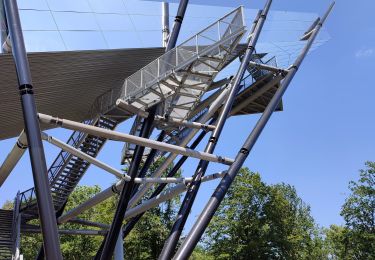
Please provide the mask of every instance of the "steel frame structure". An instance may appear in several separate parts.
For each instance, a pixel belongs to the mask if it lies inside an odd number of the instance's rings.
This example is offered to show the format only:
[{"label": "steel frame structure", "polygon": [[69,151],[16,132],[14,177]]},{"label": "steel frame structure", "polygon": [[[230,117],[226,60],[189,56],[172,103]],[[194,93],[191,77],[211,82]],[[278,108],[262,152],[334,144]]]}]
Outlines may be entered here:
[{"label": "steel frame structure", "polygon": [[[145,82],[142,73],[147,67],[140,70],[140,90],[132,90],[130,94],[122,90],[108,101],[108,95],[101,96],[93,107],[90,120],[82,123],[38,113],[35,104],[31,77],[21,27],[16,0],[3,0],[3,5],[7,22],[6,31],[8,35],[2,35],[2,43],[6,42],[13,55],[18,79],[25,129],[20,135],[16,144],[0,167],[0,188],[26,150],[29,149],[36,197],[26,198],[26,193],[17,193],[12,220],[12,251],[13,259],[20,259],[20,232],[42,233],[44,242],[37,259],[62,259],[58,234],[81,235],[97,235],[105,237],[95,259],[123,259],[123,241],[146,211],[182,193],[186,193],[174,224],[158,259],[188,259],[215,213],[236,176],[273,113],[279,108],[283,96],[306,56],[335,3],[331,4],[325,14],[311,25],[300,39],[307,43],[290,68],[279,68],[273,65],[257,62],[255,58],[256,45],[273,0],[267,0],[263,9],[258,13],[249,32],[247,44],[242,53],[241,63],[234,77],[216,82],[212,81],[217,73],[216,69],[224,67],[233,60],[230,56],[239,57],[241,53],[235,51],[240,38],[244,32],[241,8],[220,19],[228,25],[221,36],[219,26],[219,37],[217,41],[210,39],[212,46],[193,46],[197,50],[190,50],[191,46],[175,47],[189,0],[181,0],[172,29],[169,34],[169,12],[168,3],[162,3],[162,26],[163,42],[166,52],[157,62],[157,76]],[[48,179],[42,140],[53,144],[69,156],[62,157],[59,167],[67,167],[69,160],[85,164],[86,169],[91,164],[115,176],[118,182],[101,192],[70,211],[64,213],[64,206],[70,193],[75,186],[56,205],[56,193],[50,188],[57,183],[62,187],[70,182],[65,177],[61,180],[60,171],[52,179]],[[234,159],[213,154],[227,119],[250,105],[262,114]],[[98,144],[94,154],[83,146],[88,137],[99,140],[114,140],[134,145],[129,170],[125,173],[95,158],[105,141]],[[179,248],[177,245],[201,184],[214,179],[221,179],[219,184]],[[78,219],[79,214],[115,194],[119,194],[119,202],[111,225]],[[123,120],[136,115],[134,131],[138,136],[117,132],[113,129],[121,121],[101,121],[102,116],[110,118],[114,111],[124,113]],[[74,130],[77,137],[70,142],[65,143],[41,131],[39,123]],[[188,158],[200,159],[192,177],[180,178],[174,177]],[[100,230],[60,230],[57,226],[68,221],[96,227]],[[226,171],[205,176],[210,161],[229,165]],[[158,157],[168,154],[164,161],[149,177],[146,173]],[[172,111],[189,105],[188,112],[179,118],[171,115]],[[176,63],[174,68],[166,69],[172,62],[169,57],[177,60],[182,53],[186,56],[183,65]],[[211,134],[203,152],[195,150],[207,134]],[[40,227],[27,224],[28,219],[40,218]],[[256,77],[250,73],[252,80],[248,85],[245,72],[254,70],[258,73]],[[145,198],[145,194],[152,186],[158,184],[151,196]],[[157,140],[150,140],[151,133],[160,129]],[[207,75],[196,70],[200,67],[212,69]],[[125,88],[135,78],[135,74],[124,81]],[[243,92],[249,95],[245,100],[235,101]],[[201,100],[203,93],[214,91],[206,100]],[[147,104],[143,101],[152,94],[155,100]],[[161,84],[170,88],[170,94],[162,90]],[[173,166],[163,178],[162,175],[171,165]],[[178,103],[184,98],[193,98],[183,103]],[[172,164],[178,155],[182,155],[178,162]],[[97,125],[99,121],[108,126],[107,128]],[[177,184],[165,190],[169,183]],[[207,37],[203,30],[199,36]],[[205,52],[199,52],[200,47],[205,48]],[[163,75],[159,75],[160,70],[164,70]],[[151,149],[145,154],[146,147]],[[30,210],[36,214],[30,216]],[[196,135],[196,140],[189,144]],[[163,66],[159,61],[166,62]],[[125,226],[123,220],[128,220]]]}]

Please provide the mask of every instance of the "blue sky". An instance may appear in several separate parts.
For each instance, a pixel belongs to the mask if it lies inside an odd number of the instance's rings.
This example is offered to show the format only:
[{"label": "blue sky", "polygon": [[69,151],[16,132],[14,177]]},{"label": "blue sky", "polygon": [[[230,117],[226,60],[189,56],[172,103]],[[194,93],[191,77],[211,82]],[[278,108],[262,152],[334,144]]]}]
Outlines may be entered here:
[{"label": "blue sky", "polygon": [[[325,27],[330,35],[323,31],[322,40],[331,39],[307,57],[285,95],[283,112],[274,114],[244,165],[260,173],[267,183],[285,182],[294,185],[302,199],[311,206],[312,213],[318,224],[325,226],[332,224],[341,224],[340,209],[348,193],[348,182],[357,178],[358,172],[366,160],[374,160],[374,152],[375,142],[373,136],[375,128],[373,98],[375,94],[372,78],[375,62],[375,23],[373,13],[375,1],[361,0],[354,4],[350,1],[339,0]],[[52,24],[36,19],[31,19],[33,14],[23,16],[24,29],[29,29],[27,38],[29,50],[58,50],[86,48],[89,41],[91,48],[112,48],[160,45],[160,22],[159,3],[133,0],[105,1],[96,0],[84,1],[72,1],[65,2],[72,10],[81,11],[90,8],[96,12],[106,9],[108,13],[125,8],[122,14],[95,15],[95,19],[78,17],[58,17],[61,13],[46,11],[38,11],[38,18],[45,14]],[[233,158],[259,116],[243,116],[230,119],[227,123],[215,153]],[[207,7],[192,5],[188,7],[189,27],[184,25],[180,40],[184,39],[200,28],[204,27],[232,8],[224,6],[228,3],[244,3],[251,8],[261,8],[265,1],[211,1],[205,1],[205,3],[214,2],[223,6],[211,8],[209,17],[203,17]],[[0,190],[0,205],[7,199],[13,199],[17,190],[24,190],[32,186],[32,180],[28,156],[26,155]],[[290,1],[275,1],[271,10],[322,14],[331,1],[288,0]],[[82,184],[91,185],[98,184],[104,188],[114,181],[112,176],[92,166],[83,179]],[[109,141],[98,158],[114,166],[119,167],[119,155],[123,144]],[[190,226],[217,184],[216,183],[204,184],[188,222]],[[20,8],[37,7],[42,10],[62,10],[61,1],[49,0],[47,6],[44,0],[23,1],[19,1]],[[0,161],[2,161],[15,142],[14,139],[0,141]],[[72,19],[81,19],[84,32],[73,32],[68,22]],[[195,169],[197,161],[190,158],[184,170],[184,175],[191,175]],[[47,161],[49,165],[59,151],[46,144]],[[62,130],[52,130],[51,134],[65,140],[70,133]],[[117,129],[128,132],[131,126],[131,121],[127,121]],[[226,167],[211,164],[207,173],[212,173]],[[309,21],[315,17],[310,14],[305,14],[297,19]],[[175,14],[176,6],[171,4],[171,15]],[[41,26],[45,26],[44,32],[36,32]],[[287,17],[291,17],[296,17],[295,13],[288,13]],[[295,32],[302,23],[293,26]],[[204,150],[205,142],[197,149]],[[142,22],[142,16],[151,19]],[[120,19],[113,24],[111,18]],[[42,34],[44,41],[37,41]],[[272,28],[281,24],[275,22]],[[56,23],[60,31],[56,32]],[[98,23],[102,30],[97,30]],[[274,12],[279,15],[285,12]],[[124,30],[129,26],[133,29]]]}]

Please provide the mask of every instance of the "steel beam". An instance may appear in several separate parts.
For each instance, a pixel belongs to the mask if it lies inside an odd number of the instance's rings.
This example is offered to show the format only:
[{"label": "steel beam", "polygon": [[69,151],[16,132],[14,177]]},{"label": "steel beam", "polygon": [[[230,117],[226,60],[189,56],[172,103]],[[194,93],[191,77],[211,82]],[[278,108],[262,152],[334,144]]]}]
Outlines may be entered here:
[{"label": "steel beam", "polygon": [[99,228],[108,230],[110,227],[110,225],[96,222],[94,222],[82,219],[76,218],[69,220],[69,222],[79,224],[88,226],[97,227]]},{"label": "steel beam", "polygon": [[44,123],[60,126],[68,129],[73,130],[85,132],[92,135],[112,140],[132,143],[143,147],[147,147],[173,153],[184,155],[195,158],[230,165],[233,161],[232,159],[203,152],[201,152],[170,144],[151,140],[147,138],[139,137],[114,131],[94,126],[88,125],[65,119],[61,119],[43,114],[39,113],[39,120]]},{"label": "steel beam", "polygon": [[[183,193],[184,192],[188,189],[187,185],[185,183],[181,183],[181,184],[176,185],[162,193],[143,202],[139,205],[128,210],[125,215],[124,219],[126,219],[134,217],[148,210],[157,206],[162,203],[171,199],[179,194]],[[221,172],[210,175],[204,176],[201,181],[205,182],[213,180],[220,178],[222,178],[226,172],[226,171],[222,172]]]},{"label": "steel beam", "polygon": [[16,143],[12,149],[7,156],[0,168],[0,187],[1,187],[14,168],[22,157],[26,150],[28,146],[26,134],[23,130],[18,138]]},{"label": "steel beam", "polygon": [[130,181],[131,178],[127,175],[120,171],[110,166],[91,156],[65,143],[54,137],[50,136],[43,132],[42,133],[42,139],[48,142],[65,151],[70,153],[75,156],[82,159],[112,174],[118,178],[123,179],[127,180],[125,181]]},{"label": "steel beam", "polygon": [[[272,2],[272,0],[268,0],[263,11],[261,13],[254,21],[252,29],[250,32],[247,49],[243,59],[235,77],[231,84],[231,90],[218,118],[215,130],[212,133],[204,152],[213,153],[226,121],[236,96],[240,88],[240,84],[250,62],[258,39],[261,32]],[[172,257],[179,240],[197,194],[200,186],[202,177],[204,176],[209,163],[201,160],[198,165],[192,181],[182,203],[175,222],[168,238],[165,243],[162,251],[158,259],[168,260]]]},{"label": "steel beam", "polygon": [[22,109],[27,139],[29,145],[30,157],[36,194],[38,208],[42,231],[45,254],[48,259],[54,259],[58,260],[62,258],[60,247],[54,208],[48,180],[47,169],[42,141],[40,134],[40,127],[37,117],[37,113],[33,91],[32,80],[24,42],[18,8],[16,0],[4,0],[5,12],[10,36],[12,44],[12,52],[16,68],[21,99]]},{"label": "steel beam", "polygon": [[189,233],[174,257],[174,259],[188,259],[212,218],[241,167],[248,156],[261,133],[268,121],[280,102],[290,83],[308,52],[328,15],[331,11],[335,3],[333,2],[326,13],[318,24],[317,24],[306,45],[299,56],[296,60],[278,89],[255,126],[237,155],[235,163],[231,165],[227,173],[219,184]]},{"label": "steel beam", "polygon": [[185,127],[198,129],[202,129],[206,131],[212,131],[216,128],[215,127],[214,125],[207,124],[203,124],[196,122],[190,122],[186,120],[180,120],[173,118],[167,118],[159,116],[156,116],[155,120],[159,123],[161,123],[167,125],[175,126],[180,127]]},{"label": "steel beam", "polygon": [[[58,232],[59,234],[64,235],[79,235],[98,236],[103,236],[108,232],[105,230],[81,230],[59,229]],[[26,228],[22,229],[23,234],[24,233],[40,233],[41,231],[40,229],[30,228]],[[46,259],[48,259],[47,257]]]}]

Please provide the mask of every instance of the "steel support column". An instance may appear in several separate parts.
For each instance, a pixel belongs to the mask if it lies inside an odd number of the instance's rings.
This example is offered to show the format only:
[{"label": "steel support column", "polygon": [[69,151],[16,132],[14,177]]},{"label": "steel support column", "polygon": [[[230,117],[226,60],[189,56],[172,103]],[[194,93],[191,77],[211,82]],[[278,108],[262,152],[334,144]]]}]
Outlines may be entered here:
[{"label": "steel support column", "polygon": [[220,204],[234,179],[249,154],[265,126],[281,100],[283,95],[312,45],[319,31],[331,10],[332,10],[334,3],[333,3],[320,22],[315,28],[302,52],[296,60],[278,89],[255,126],[237,155],[235,162],[232,164],[213,194],[195,223],[193,227],[177,252],[174,259],[188,259],[205,230]]},{"label": "steel support column", "polygon": [[[258,39],[263,27],[264,23],[272,2],[272,0],[268,0],[263,11],[257,17],[254,21],[253,26],[251,30],[247,49],[237,73],[231,86],[231,90],[217,121],[216,127],[212,133],[208,143],[204,151],[208,153],[213,153],[225,123],[233,104],[235,97],[239,90],[241,81],[250,61]],[[204,175],[207,169],[209,162],[201,160],[198,165],[192,181],[182,203],[178,213],[177,218],[173,226],[170,234],[164,245],[163,249],[159,257],[161,260],[171,259],[177,245],[182,232],[201,183],[201,179]]]},{"label": "steel support column", "polygon": [[118,238],[116,242],[114,254],[114,260],[123,260],[124,258],[124,250],[123,239],[123,235],[121,231],[118,236]]},{"label": "steel support column", "polygon": [[169,3],[167,2],[162,2],[162,46],[165,47],[167,46],[169,35]]},{"label": "steel support column", "polygon": [[[122,224],[126,211],[128,204],[134,185],[134,178],[137,177],[138,172],[142,159],[143,154],[145,147],[137,145],[135,149],[132,161],[129,168],[128,174],[131,178],[131,181],[125,183],[120,195],[120,197],[116,211],[115,215],[112,222],[111,227],[106,237],[103,242],[104,243],[102,251],[99,250],[95,258],[103,260],[112,258],[113,252],[119,235],[121,230]],[[141,131],[140,136],[144,138],[148,138],[152,127],[155,115],[155,108],[151,108],[147,119],[143,123]]]},{"label": "steel support column", "polygon": [[12,49],[13,57],[15,62],[21,99],[22,109],[24,118],[25,130],[27,137],[29,147],[31,164],[39,214],[41,225],[45,254],[48,259],[62,259],[59,242],[54,208],[49,185],[47,173],[47,169],[42,141],[40,133],[40,128],[38,120],[33,90],[30,70],[25,47],[19,15],[18,8],[16,0],[4,0],[4,3],[8,28],[12,44]]},{"label": "steel support column", "polygon": [[187,7],[189,0],[180,0],[180,3],[178,9],[173,26],[172,30],[169,36],[168,41],[166,48],[166,52],[174,48],[176,44],[177,40],[180,30],[181,26]]}]

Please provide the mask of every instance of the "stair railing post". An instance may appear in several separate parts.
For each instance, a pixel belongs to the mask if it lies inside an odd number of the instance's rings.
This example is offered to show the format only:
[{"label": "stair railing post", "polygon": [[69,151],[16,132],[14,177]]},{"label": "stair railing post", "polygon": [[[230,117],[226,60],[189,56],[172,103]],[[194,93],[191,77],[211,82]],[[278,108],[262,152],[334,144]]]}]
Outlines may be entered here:
[{"label": "stair railing post", "polygon": [[16,68],[21,99],[22,109],[30,154],[30,158],[32,169],[40,220],[41,224],[44,246],[47,259],[53,259],[57,260],[62,259],[60,247],[54,208],[47,174],[47,169],[44,151],[40,133],[40,129],[34,97],[30,70],[26,52],[18,9],[16,0],[4,0],[4,4],[9,33],[12,45],[12,52]]}]

